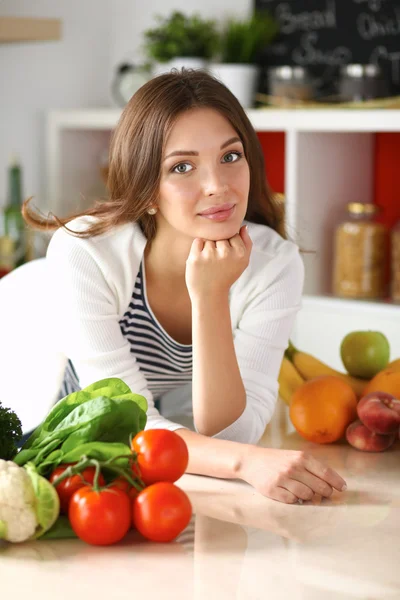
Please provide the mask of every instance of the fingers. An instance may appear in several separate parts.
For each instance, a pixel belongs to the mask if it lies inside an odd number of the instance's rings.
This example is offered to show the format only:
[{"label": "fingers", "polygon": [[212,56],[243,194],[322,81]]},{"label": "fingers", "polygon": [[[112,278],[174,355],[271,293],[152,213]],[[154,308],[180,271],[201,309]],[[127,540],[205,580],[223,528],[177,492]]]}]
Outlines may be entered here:
[{"label": "fingers", "polygon": [[[232,237],[227,240],[221,240],[221,242],[226,242],[233,248],[234,248],[239,256],[243,256],[252,249],[252,241],[249,235],[247,226],[241,226],[239,233]],[[216,242],[217,247],[220,242]]]},{"label": "fingers", "polygon": [[[280,486],[276,487],[270,498],[283,502],[292,504],[295,503],[301,503],[313,500],[314,496],[317,495],[329,498],[333,492],[332,487],[315,477],[308,473],[309,481],[305,476],[307,483],[297,480],[293,477],[285,482]],[[304,481],[304,474],[299,474],[299,475]]]},{"label": "fingers", "polygon": [[247,250],[250,250],[252,246],[252,241],[249,234],[247,226],[242,226],[240,230],[239,234]]},{"label": "fingers", "polygon": [[285,503],[290,504],[296,504],[298,501],[298,497],[294,494],[285,488],[281,487],[277,487],[272,494],[269,494],[269,497],[274,500]]},{"label": "fingers", "polygon": [[[333,490],[332,486],[318,477],[307,471],[303,471],[297,475],[299,476],[293,475],[293,479],[300,482],[306,486],[312,492],[312,496],[314,493],[321,496],[329,498],[332,494]],[[300,497],[304,499],[303,496],[298,496]]]},{"label": "fingers", "polygon": [[339,491],[345,491],[347,487],[345,480],[332,469],[311,456],[307,456],[305,466],[306,470],[327,484]]},{"label": "fingers", "polygon": [[236,256],[243,257],[246,253],[246,248],[239,234],[232,238],[228,239],[214,241],[210,240],[203,240],[203,246],[202,250],[204,250],[206,254],[216,254],[222,258],[227,257],[234,249]]},{"label": "fingers", "polygon": [[188,258],[190,260],[191,258],[195,258],[201,253],[204,248],[205,243],[203,239],[199,238],[195,238],[192,243]]},{"label": "fingers", "polygon": [[235,249],[236,252],[238,256],[243,257],[246,253],[246,247],[240,235],[240,233],[232,238],[230,238],[228,242],[233,249]]},{"label": "fingers", "polygon": [[195,238],[192,242],[190,251],[186,263],[191,264],[200,261],[230,261],[230,263],[237,262],[238,265],[246,266],[249,260],[252,243],[244,227],[242,227],[239,233],[231,238],[218,240],[214,241],[201,238]]},{"label": "fingers", "polygon": [[227,257],[231,250],[231,246],[229,242],[229,240],[219,240],[215,242],[215,245],[218,255],[222,257]]},{"label": "fingers", "polygon": [[310,501],[314,496],[314,491],[307,485],[300,481],[293,479],[289,479],[282,487],[284,488],[295,496],[297,501],[298,498],[304,501]]}]

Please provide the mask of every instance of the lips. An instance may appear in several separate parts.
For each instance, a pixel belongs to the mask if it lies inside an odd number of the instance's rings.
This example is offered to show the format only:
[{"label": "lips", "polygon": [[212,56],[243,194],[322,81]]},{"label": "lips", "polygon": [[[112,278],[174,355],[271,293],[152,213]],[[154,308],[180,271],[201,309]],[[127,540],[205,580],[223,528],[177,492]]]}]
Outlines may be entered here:
[{"label": "lips", "polygon": [[198,214],[202,215],[206,215],[215,214],[220,212],[224,212],[228,211],[233,208],[234,204],[235,203],[225,203],[225,204],[213,206]]}]

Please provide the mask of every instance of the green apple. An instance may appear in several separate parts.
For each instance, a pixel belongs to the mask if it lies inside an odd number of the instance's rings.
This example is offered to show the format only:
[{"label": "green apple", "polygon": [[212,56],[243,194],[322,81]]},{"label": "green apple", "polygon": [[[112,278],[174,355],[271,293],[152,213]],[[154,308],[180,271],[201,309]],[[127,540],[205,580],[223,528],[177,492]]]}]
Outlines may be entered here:
[{"label": "green apple", "polygon": [[370,379],[387,366],[389,362],[390,354],[390,346],[386,337],[383,333],[375,331],[355,331],[346,335],[343,340],[340,348],[341,358],[345,368],[351,376]]}]

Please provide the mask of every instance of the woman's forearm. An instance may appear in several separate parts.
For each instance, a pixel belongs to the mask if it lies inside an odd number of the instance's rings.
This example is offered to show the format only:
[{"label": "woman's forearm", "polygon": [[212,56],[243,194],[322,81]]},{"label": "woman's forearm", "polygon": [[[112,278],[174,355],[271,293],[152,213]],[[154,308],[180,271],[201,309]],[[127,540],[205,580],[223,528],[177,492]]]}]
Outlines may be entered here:
[{"label": "woman's forearm", "polygon": [[304,451],[286,450],[278,448],[271,448],[212,438],[182,428],[175,430],[187,444],[189,455],[189,462],[186,473],[202,475],[225,479],[240,479],[246,482],[263,495],[287,503],[293,503],[302,500],[311,500],[315,494],[330,497],[334,488],[338,491],[346,491],[346,482],[332,469]]},{"label": "woman's forearm", "polygon": [[174,431],[187,443],[189,454],[189,461],[187,473],[202,475],[219,478],[228,479],[242,479],[244,474],[244,464],[254,446],[231,441],[216,439],[205,436],[187,429],[182,428]]},{"label": "woman's forearm", "polygon": [[231,323],[228,292],[220,295],[211,295],[207,298],[192,299],[192,332],[193,354],[192,398],[194,422],[198,431],[204,435],[211,436],[226,428],[239,418],[246,406],[246,392],[242,381],[234,347]]}]

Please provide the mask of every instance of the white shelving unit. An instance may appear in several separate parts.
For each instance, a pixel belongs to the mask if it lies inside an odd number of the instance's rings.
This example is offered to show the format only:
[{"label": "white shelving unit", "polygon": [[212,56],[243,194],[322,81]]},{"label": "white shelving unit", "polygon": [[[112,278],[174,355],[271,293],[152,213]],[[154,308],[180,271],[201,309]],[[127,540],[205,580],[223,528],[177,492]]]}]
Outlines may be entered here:
[{"label": "white shelving unit", "polygon": [[[286,210],[288,230],[302,248],[314,252],[304,254],[306,269],[305,294],[322,295],[329,293],[332,256],[332,233],[343,212],[344,206],[351,201],[371,201],[373,197],[374,132],[400,132],[400,110],[289,110],[259,109],[247,111],[256,131],[283,131],[286,139],[285,175]],[[92,110],[55,111],[49,114],[47,125],[47,209],[59,215],[64,215],[88,205],[94,197],[104,195],[105,190],[100,181],[99,172],[101,156],[107,149],[112,131],[115,127],[121,114],[121,109],[98,109]]]}]

